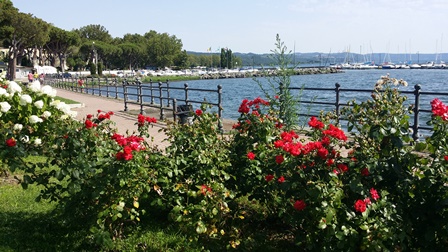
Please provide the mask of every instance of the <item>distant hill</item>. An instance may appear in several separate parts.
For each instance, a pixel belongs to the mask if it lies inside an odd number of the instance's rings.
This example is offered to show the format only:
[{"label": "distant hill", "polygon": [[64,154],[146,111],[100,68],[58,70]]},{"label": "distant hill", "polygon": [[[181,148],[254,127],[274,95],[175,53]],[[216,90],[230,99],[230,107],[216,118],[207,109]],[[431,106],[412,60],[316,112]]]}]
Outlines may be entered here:
[{"label": "distant hill", "polygon": [[[411,61],[414,63],[424,63],[430,61],[435,61],[440,60],[448,62],[448,53],[438,54],[440,55],[432,54],[392,54],[380,53],[366,54],[364,55],[356,53],[351,53],[349,54],[344,52],[338,53],[326,53],[312,52],[310,53],[295,53],[295,57],[291,53],[291,61],[302,64],[316,64],[324,66],[326,65],[343,63],[347,61],[352,62],[361,62],[372,61],[376,64],[381,64],[386,61],[397,63]],[[270,58],[270,54],[265,54],[243,53],[234,52],[234,55],[241,58],[244,66],[269,66],[273,64]],[[200,55],[210,53],[193,52],[189,51],[188,54]]]}]

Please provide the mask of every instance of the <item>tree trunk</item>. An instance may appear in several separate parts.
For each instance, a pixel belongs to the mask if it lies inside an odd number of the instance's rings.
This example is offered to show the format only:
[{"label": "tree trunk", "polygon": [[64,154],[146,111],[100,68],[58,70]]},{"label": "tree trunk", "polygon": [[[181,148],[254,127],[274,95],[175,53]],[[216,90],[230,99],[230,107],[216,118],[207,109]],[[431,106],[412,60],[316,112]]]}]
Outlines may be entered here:
[{"label": "tree trunk", "polygon": [[64,72],[65,72],[65,55],[61,53],[58,53],[58,55],[60,63],[61,71]]},{"label": "tree trunk", "polygon": [[13,81],[16,77],[16,57],[14,56],[12,57],[10,57],[8,63],[8,72],[9,80]]},{"label": "tree trunk", "polygon": [[38,49],[37,51],[37,46],[35,46],[33,50],[33,56],[32,65],[34,68],[37,64],[38,65],[37,53]]}]

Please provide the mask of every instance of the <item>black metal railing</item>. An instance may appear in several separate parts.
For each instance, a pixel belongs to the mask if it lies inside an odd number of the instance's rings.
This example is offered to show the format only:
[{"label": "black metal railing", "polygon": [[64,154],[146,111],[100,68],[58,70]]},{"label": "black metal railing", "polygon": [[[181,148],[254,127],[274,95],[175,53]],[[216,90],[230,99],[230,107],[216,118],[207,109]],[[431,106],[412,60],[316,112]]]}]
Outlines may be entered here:
[{"label": "black metal railing", "polygon": [[[59,88],[88,94],[124,100],[124,111],[128,111],[128,104],[140,105],[140,113],[144,113],[146,108],[156,108],[160,110],[160,120],[166,119],[166,112],[171,113],[175,121],[180,114],[177,107],[181,106],[191,108],[193,104],[199,104],[207,103],[216,108],[219,118],[222,118],[222,86],[218,84],[217,89],[208,89],[192,88],[185,84],[181,87],[172,85],[168,80],[164,82],[151,82],[143,84],[137,79],[97,78],[62,78],[49,76],[46,80],[46,84]],[[343,100],[341,96],[347,97],[347,93],[354,93],[357,99],[362,93],[370,95],[374,90],[368,89],[361,89],[341,88],[340,84],[336,83],[334,88],[290,87],[290,91],[319,91],[319,95],[308,100],[304,99],[305,95],[301,95],[300,104],[319,105],[318,111],[328,108],[335,111],[338,121],[344,119],[340,117],[340,108],[347,105],[348,100]],[[431,110],[429,109],[421,108],[422,97],[439,97],[448,96],[448,92],[428,92],[422,91],[420,85],[415,85],[413,91],[399,91],[403,94],[410,96],[414,96],[414,100],[408,99],[408,102],[413,102],[413,113],[410,127],[414,130],[412,136],[416,141],[422,136],[419,132],[432,130],[432,127],[419,125],[423,118],[430,118]],[[201,93],[206,94],[215,93],[216,97],[210,100],[217,102],[206,101],[197,99],[197,93]],[[314,114],[297,113],[300,116],[309,116]],[[191,99],[191,92],[194,92],[196,99]],[[222,124],[220,121],[218,129],[222,130]],[[327,93],[326,99],[321,98]],[[285,88],[280,83],[280,89]],[[207,95],[207,101],[211,96]],[[187,114],[183,110],[182,115]]]},{"label": "black metal railing", "polygon": [[[420,125],[422,114],[426,115],[425,118],[430,118],[432,111],[429,109],[422,109],[421,104],[422,96],[428,96],[439,97],[448,96],[448,92],[427,92],[421,91],[421,85],[415,85],[413,91],[400,91],[400,93],[405,94],[409,97],[410,96],[414,95],[413,104],[413,114],[411,115],[412,119],[410,127],[413,131],[412,136],[414,140],[418,141],[422,135],[420,134],[421,130],[432,131],[432,127]],[[374,90],[362,89],[357,89],[341,88],[341,84],[336,83],[334,88],[320,88],[298,87],[289,87],[289,90],[293,91],[293,90],[302,92],[303,91],[312,91],[327,92],[334,93],[334,101],[324,101],[317,99],[303,100],[303,94],[299,102],[302,104],[314,104],[332,107],[334,107],[334,111],[337,117],[337,121],[342,120],[340,112],[341,107],[348,106],[347,101],[341,103],[341,94],[352,92],[357,94],[362,93],[366,93],[371,94]],[[309,114],[298,113],[299,116],[309,116],[313,114]],[[282,84],[280,84],[280,89],[284,88]],[[412,100],[408,100],[409,103]]]},{"label": "black metal railing", "polygon": [[70,77],[66,78],[55,76],[46,76],[45,83],[52,86],[59,88],[77,92],[95,95],[110,98],[114,98],[116,99],[123,98],[122,93],[120,80],[116,78],[100,78],[82,77],[76,78]]},{"label": "black metal railing", "polygon": [[[160,110],[160,119],[162,120],[166,119],[166,111],[171,113],[175,121],[177,121],[177,117],[185,115],[186,110],[178,114],[179,106],[190,107],[194,104],[200,105],[205,103],[217,108],[218,117],[222,119],[222,86],[218,84],[217,89],[208,89],[190,88],[186,82],[183,87],[171,86],[168,80],[165,82],[151,82],[144,84],[140,82],[130,83],[126,81],[123,82],[124,111],[128,111],[128,104],[140,105],[140,113],[145,113],[145,108],[156,108]],[[208,94],[212,93],[216,93],[216,99],[212,99],[217,102],[214,102],[203,100],[195,100],[190,98],[191,92]],[[219,130],[222,130],[222,122],[220,121],[218,126]],[[211,97],[207,94],[207,98]]]}]

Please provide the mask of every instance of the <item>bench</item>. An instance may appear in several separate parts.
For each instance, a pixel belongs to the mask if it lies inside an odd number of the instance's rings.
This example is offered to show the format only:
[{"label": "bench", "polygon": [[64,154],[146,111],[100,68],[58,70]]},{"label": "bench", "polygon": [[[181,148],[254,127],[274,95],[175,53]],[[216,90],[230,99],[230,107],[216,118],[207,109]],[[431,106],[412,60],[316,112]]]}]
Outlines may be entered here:
[{"label": "bench", "polygon": [[177,111],[176,115],[179,116],[180,122],[181,124],[185,124],[189,122],[189,117],[192,117],[194,112],[193,113],[193,109],[192,105],[178,105],[176,111],[177,109]]}]

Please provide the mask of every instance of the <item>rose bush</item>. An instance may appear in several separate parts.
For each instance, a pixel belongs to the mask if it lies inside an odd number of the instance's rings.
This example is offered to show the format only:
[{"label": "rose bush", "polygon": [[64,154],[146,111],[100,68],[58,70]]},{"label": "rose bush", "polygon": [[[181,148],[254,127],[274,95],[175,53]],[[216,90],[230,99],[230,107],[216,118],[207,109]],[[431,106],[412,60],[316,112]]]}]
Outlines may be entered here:
[{"label": "rose bush", "polygon": [[[161,151],[152,145],[147,129],[157,120],[140,114],[135,120],[139,130],[125,135],[118,134],[112,121],[113,113],[100,111],[79,121],[73,119],[73,114],[64,103],[54,101],[54,93],[51,88],[33,83],[27,90],[12,82],[4,82],[0,88],[1,158],[10,170],[23,169],[25,174],[21,182],[24,187],[33,183],[44,186],[38,198],[59,201],[58,207],[66,225],[75,231],[79,228],[91,230],[92,234],[87,240],[112,248],[114,239],[125,237],[126,228],[148,218],[161,218],[168,220],[192,240],[201,241],[205,249],[239,248],[249,250],[274,248],[310,250],[382,251],[423,250],[442,250],[447,246],[448,150],[447,106],[438,99],[431,102],[433,115],[429,124],[433,126],[433,134],[423,142],[412,142],[408,121],[412,108],[405,105],[405,99],[396,87],[407,83],[384,75],[378,82],[370,100],[360,103],[352,102],[341,114],[347,122],[347,134],[329,117],[310,117],[306,133],[283,128],[282,122],[272,104],[280,102],[260,99],[243,100],[239,109],[240,115],[230,134],[223,134],[218,130],[219,117],[208,112],[206,103],[194,112],[192,124],[180,125],[172,122],[164,129],[170,146]],[[28,162],[26,158],[30,155],[42,156],[42,162]]]}]

